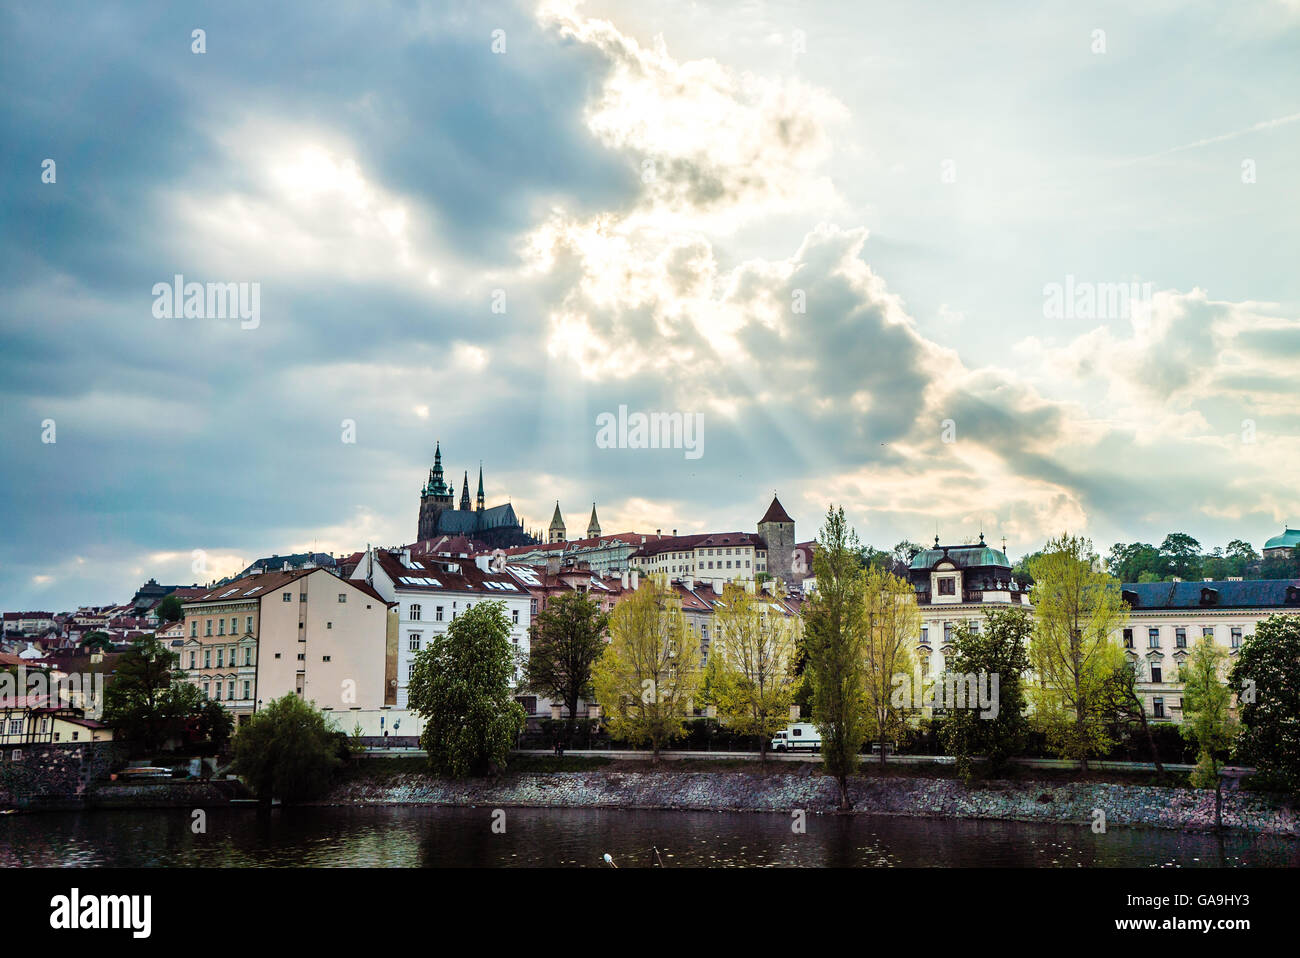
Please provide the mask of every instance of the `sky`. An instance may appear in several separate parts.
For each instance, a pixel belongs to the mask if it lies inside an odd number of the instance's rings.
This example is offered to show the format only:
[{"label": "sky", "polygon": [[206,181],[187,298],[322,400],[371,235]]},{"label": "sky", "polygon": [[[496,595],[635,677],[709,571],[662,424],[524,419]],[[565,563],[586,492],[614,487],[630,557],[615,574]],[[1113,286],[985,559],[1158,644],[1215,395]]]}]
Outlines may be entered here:
[{"label": "sky", "polygon": [[[814,538],[829,504],[842,505],[863,542],[1005,540],[1013,559],[1065,530],[1109,545],[1187,531],[1209,547],[1242,537],[1256,546],[1300,517],[1300,1],[1231,3],[683,2],[223,3],[9,3],[0,10],[0,287],[0,608],[58,610],[127,600],[145,579],[188,584],[227,576],[258,557],[312,549],[339,554],[411,541],[436,440],[456,484],[483,465],[488,505],[510,500],[528,528],[545,528],[558,499],[572,536],[583,531],[594,500],[604,531],[750,531],[777,491],[802,540]],[[689,415],[702,425],[700,448],[608,448],[597,442],[597,418],[619,411]],[[245,316],[169,314],[160,296],[179,274],[185,283],[244,284]]]}]

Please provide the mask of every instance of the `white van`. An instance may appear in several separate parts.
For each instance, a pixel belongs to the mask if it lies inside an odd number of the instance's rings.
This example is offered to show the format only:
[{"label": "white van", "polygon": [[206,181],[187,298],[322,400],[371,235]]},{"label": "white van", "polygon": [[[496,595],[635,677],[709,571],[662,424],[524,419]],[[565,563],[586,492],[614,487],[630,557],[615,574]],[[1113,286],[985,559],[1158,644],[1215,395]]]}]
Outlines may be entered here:
[{"label": "white van", "polygon": [[771,749],[780,752],[801,750],[820,751],[822,740],[817,727],[811,723],[794,723],[775,735],[770,744]]}]

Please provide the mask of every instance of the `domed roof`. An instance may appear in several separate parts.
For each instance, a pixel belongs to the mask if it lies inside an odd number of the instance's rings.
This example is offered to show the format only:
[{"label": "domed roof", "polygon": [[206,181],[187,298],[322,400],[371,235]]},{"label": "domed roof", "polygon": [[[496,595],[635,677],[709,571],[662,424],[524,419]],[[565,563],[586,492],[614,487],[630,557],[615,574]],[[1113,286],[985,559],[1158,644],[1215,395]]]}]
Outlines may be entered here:
[{"label": "domed roof", "polygon": [[936,547],[919,552],[912,560],[909,568],[913,570],[928,569],[932,567],[947,555],[947,558],[960,568],[991,567],[1012,568],[1012,564],[1003,552],[983,544],[982,538],[979,544],[939,547],[936,541]]},{"label": "domed roof", "polygon": [[1282,534],[1271,538],[1264,544],[1264,549],[1283,548],[1292,548],[1300,544],[1300,530],[1287,528]]}]

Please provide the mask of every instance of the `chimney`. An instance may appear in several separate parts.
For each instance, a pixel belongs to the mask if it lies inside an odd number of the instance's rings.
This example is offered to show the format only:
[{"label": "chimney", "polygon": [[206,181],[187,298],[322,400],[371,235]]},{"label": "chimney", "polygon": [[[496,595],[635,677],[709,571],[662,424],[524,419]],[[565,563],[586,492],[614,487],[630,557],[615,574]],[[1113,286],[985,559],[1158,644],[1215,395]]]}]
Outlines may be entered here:
[{"label": "chimney", "polygon": [[625,590],[629,588],[629,573],[627,570],[623,570],[621,574],[621,587]]},{"label": "chimney", "polygon": [[672,532],[672,536],[675,537],[677,536],[677,530],[673,528]]},{"label": "chimney", "polygon": [[290,564],[286,559],[282,564],[282,569],[280,570],[285,572],[290,571]]},{"label": "chimney", "polygon": [[546,559],[546,573],[552,576],[557,575],[560,569],[561,561],[559,555],[548,555]]},{"label": "chimney", "polygon": [[713,592],[717,595],[721,595],[723,591],[723,584],[721,579],[714,578],[712,581]]},{"label": "chimney", "polygon": [[491,557],[487,555],[479,555],[474,558],[476,567],[483,572],[490,572],[490,563]]},{"label": "chimney", "polygon": [[656,529],[656,537],[661,536],[661,529]]}]

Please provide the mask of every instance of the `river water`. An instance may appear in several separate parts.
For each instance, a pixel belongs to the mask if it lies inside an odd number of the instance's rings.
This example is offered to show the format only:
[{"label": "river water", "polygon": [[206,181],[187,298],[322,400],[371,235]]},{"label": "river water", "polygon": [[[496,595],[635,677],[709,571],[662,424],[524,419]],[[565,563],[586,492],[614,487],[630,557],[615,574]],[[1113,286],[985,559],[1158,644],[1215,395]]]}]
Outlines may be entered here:
[{"label": "river water", "polygon": [[504,818],[491,808],[394,807],[222,808],[206,810],[206,831],[196,835],[187,809],[117,810],[0,816],[0,866],[223,866],[227,867],[360,866],[397,867],[603,867],[602,856],[608,852],[619,867],[773,867],[895,867],[1294,866],[1300,865],[1300,841],[1280,838],[1216,837],[1164,830],[1116,829],[1096,835],[1086,826],[868,816],[807,816],[805,834],[794,833],[791,818],[785,814],[566,809],[504,809]]}]

